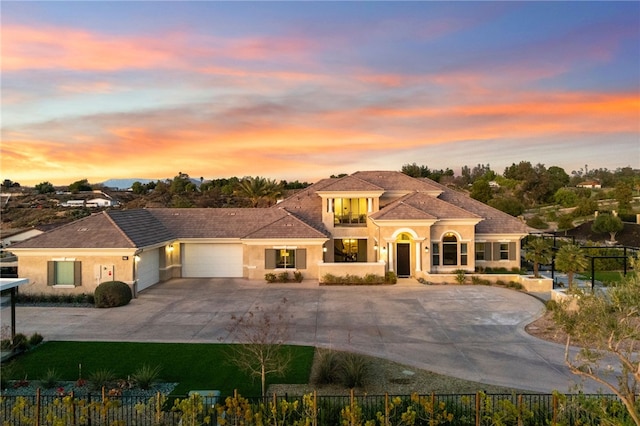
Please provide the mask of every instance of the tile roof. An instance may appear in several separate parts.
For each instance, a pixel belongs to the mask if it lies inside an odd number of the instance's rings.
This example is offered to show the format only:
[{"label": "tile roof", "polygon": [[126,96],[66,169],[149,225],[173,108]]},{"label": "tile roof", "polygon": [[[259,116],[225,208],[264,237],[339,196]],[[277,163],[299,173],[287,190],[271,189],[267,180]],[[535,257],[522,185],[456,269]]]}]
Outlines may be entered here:
[{"label": "tile roof", "polygon": [[361,179],[353,175],[349,175],[344,177],[335,179],[323,188],[322,191],[384,191],[383,187],[379,186]]},{"label": "tile roof", "polygon": [[481,217],[455,205],[444,201],[428,194],[420,192],[414,192],[399,199],[391,203],[370,217],[375,220],[392,220],[443,219],[474,219],[481,220]]},{"label": "tile roof", "polygon": [[474,199],[465,194],[446,188],[439,198],[442,200],[459,206],[464,209],[484,218],[485,219],[476,226],[476,232],[482,234],[507,234],[511,233],[520,234],[525,234],[536,231],[519,219]]},{"label": "tile roof", "polygon": [[175,239],[174,234],[169,231],[163,224],[146,209],[135,209],[131,210],[112,210],[105,213],[122,232],[128,238],[133,242],[136,247],[142,247],[160,244]]},{"label": "tile roof", "polygon": [[17,243],[11,246],[11,250],[17,250],[25,248],[58,248],[62,249],[73,248],[136,248],[135,243],[129,238],[124,233],[104,211],[90,216],[85,217],[65,225],[58,227],[22,242]]},{"label": "tile roof", "polygon": [[390,171],[359,171],[351,175],[360,179],[383,188],[388,191],[403,191],[410,192],[414,191],[427,192],[432,192],[436,193],[441,191],[440,185],[428,179],[417,179],[400,172]]},{"label": "tile roof", "polygon": [[[218,238],[274,238],[279,237],[286,238],[289,234],[285,231],[295,231],[296,238],[325,238],[326,236],[297,218],[290,216],[286,210],[277,208],[197,208],[149,209],[147,210],[166,226],[177,239]],[[273,225],[274,230],[267,230]]]}]

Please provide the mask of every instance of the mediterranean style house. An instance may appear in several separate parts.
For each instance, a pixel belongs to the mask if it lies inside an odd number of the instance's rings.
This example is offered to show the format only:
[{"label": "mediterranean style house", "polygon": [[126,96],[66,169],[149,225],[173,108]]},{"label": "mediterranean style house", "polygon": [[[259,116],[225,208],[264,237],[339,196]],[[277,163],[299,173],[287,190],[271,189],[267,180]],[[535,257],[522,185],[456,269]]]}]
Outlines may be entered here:
[{"label": "mediterranean style house", "polygon": [[459,269],[471,272],[484,268],[520,268],[521,241],[529,232],[529,228],[520,220],[428,179],[413,178],[399,172],[381,171],[361,171],[344,177],[321,180],[270,208],[199,208],[183,209],[165,208],[104,211],[75,221],[11,246],[11,251],[18,256],[18,275],[31,281],[22,291],[34,293],[46,293],[54,291],[91,293],[100,282],[115,280],[128,282],[136,293],[162,281],[178,277],[243,277],[249,279],[264,279],[265,274],[299,270],[305,279],[321,279],[326,275],[384,275],[388,270],[400,277],[419,277],[438,282],[437,275],[450,274]]}]

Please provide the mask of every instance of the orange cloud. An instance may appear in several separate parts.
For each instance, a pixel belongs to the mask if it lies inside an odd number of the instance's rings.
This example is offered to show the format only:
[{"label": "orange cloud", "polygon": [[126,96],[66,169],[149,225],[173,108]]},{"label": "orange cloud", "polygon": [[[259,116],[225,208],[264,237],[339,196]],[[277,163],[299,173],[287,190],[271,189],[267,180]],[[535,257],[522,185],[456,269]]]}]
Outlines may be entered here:
[{"label": "orange cloud", "polygon": [[14,25],[5,25],[2,30],[3,61],[2,69],[6,71],[14,71],[26,69],[45,69],[50,68],[101,71],[110,71],[129,68],[148,68],[165,64],[172,56],[166,45],[164,40],[152,40],[141,38],[108,37],[94,34],[81,30],[65,28],[37,28]]}]

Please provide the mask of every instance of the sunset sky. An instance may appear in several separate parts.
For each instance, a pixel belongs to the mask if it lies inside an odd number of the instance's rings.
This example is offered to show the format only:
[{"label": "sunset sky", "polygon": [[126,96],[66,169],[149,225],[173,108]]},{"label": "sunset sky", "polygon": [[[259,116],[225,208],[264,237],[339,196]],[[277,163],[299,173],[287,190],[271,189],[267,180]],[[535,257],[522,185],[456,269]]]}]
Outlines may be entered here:
[{"label": "sunset sky", "polygon": [[171,178],[180,171],[196,178],[257,176],[312,182],[330,175],[365,170],[400,170],[403,164],[416,163],[434,169],[452,168],[457,174],[462,165],[488,164],[499,174],[510,164],[525,161],[563,167],[567,173],[580,168],[640,168],[640,2],[151,2],[1,2],[1,20],[1,179],[11,179],[25,186],[47,181],[60,186],[85,178],[95,184],[110,178]]}]

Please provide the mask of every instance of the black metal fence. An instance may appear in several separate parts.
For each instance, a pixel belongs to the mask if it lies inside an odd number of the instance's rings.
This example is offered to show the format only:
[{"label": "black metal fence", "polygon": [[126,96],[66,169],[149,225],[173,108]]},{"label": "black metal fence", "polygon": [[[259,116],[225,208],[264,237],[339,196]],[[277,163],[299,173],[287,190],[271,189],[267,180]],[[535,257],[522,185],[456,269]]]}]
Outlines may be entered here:
[{"label": "black metal fence", "polygon": [[315,425],[326,426],[345,425],[354,426],[375,425],[388,426],[411,425],[504,425],[525,426],[552,425],[565,426],[602,424],[604,419],[617,425],[633,425],[632,420],[622,403],[613,395],[555,394],[527,394],[511,395],[478,393],[474,394],[386,395],[374,395],[320,396],[315,393],[297,397],[273,395],[267,398],[245,398],[237,394],[226,398],[196,395],[177,397],[160,394],[150,397],[105,397],[101,395],[88,395],[78,398],[72,394],[53,396],[37,393],[31,396],[0,396],[0,421],[2,425],[23,426],[57,425],[84,426],[141,426],[218,424],[241,425]]}]

